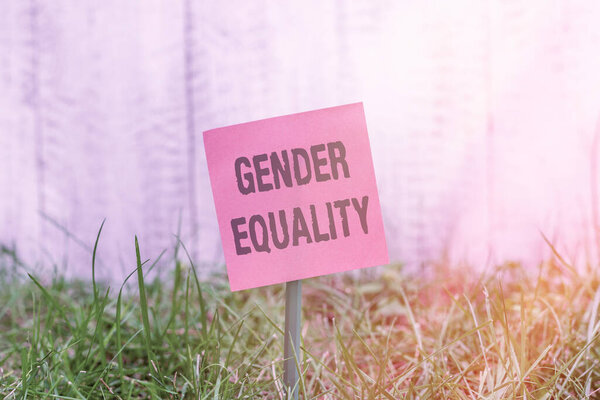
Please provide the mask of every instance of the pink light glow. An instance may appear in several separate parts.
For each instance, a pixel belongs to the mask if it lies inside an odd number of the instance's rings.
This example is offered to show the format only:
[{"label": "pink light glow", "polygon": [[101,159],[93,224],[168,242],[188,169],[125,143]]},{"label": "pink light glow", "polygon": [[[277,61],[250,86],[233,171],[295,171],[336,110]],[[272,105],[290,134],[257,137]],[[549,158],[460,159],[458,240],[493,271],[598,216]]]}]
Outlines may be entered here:
[{"label": "pink light glow", "polygon": [[[600,4],[595,2],[499,1],[408,2],[364,1],[355,2],[313,1],[296,5],[282,4],[169,2],[31,3],[9,0],[0,6],[0,243],[14,243],[31,263],[49,257],[75,275],[88,275],[90,253],[80,243],[91,246],[102,217],[108,218],[100,251],[106,278],[119,275],[133,263],[132,236],[137,233],[148,258],[170,246],[181,214],[183,238],[200,261],[223,261],[201,139],[202,130],[262,118],[360,101],[364,103],[391,258],[416,263],[448,255],[453,262],[465,260],[478,266],[513,259],[533,264],[550,253],[540,230],[575,262],[596,261],[593,228],[592,183],[600,174],[592,175],[593,140],[600,109]],[[68,236],[40,213],[68,229]]]}]

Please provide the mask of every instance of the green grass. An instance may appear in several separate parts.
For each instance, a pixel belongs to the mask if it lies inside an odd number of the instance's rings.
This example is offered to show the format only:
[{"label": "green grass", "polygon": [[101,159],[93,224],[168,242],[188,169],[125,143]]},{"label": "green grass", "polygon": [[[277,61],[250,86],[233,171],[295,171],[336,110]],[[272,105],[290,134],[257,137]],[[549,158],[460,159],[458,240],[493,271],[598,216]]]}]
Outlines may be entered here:
[{"label": "green grass", "polygon": [[[480,276],[464,269],[436,266],[434,275],[425,279],[407,275],[399,265],[379,269],[379,276],[369,271],[307,280],[303,286],[303,341],[301,398],[340,399],[462,398],[512,399],[600,398],[600,289],[597,269],[578,274],[564,259],[542,263],[532,278],[518,265],[509,263]],[[0,257],[0,374],[0,398],[109,398],[206,399],[261,398],[280,399],[286,397],[281,385],[283,342],[283,285],[230,293],[225,276],[218,274],[205,283],[191,264],[172,261],[170,279],[144,280],[154,261],[143,261],[136,239],[131,248],[138,264],[122,287],[110,287],[100,283],[28,275],[16,255],[4,247]]]}]

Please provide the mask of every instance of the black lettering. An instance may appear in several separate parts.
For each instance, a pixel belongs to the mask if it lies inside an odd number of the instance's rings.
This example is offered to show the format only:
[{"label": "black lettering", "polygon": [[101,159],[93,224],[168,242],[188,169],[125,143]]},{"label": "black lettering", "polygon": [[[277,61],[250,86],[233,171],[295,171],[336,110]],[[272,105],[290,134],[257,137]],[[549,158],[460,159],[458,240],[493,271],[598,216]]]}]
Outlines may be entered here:
[{"label": "black lettering", "polygon": [[298,246],[299,242],[299,238],[303,236],[306,237],[306,243],[308,244],[312,243],[312,241],[308,227],[302,212],[301,208],[295,207],[293,210],[293,246]]},{"label": "black lettering", "polygon": [[287,187],[292,187],[292,174],[288,156],[287,150],[283,150],[281,153],[283,162],[283,166],[276,152],[272,152],[270,157],[271,161],[271,167],[273,174],[273,178],[276,190],[281,187],[280,182],[280,176]]},{"label": "black lettering", "polygon": [[280,224],[282,229],[283,239],[280,241],[277,234],[275,216],[273,212],[269,212],[268,215],[271,234],[274,246],[278,249],[282,249],[286,248],[289,244],[289,235],[287,222],[285,212],[284,210],[280,210],[279,213]]},{"label": "black lettering", "polygon": [[[311,176],[310,160],[307,151],[301,148],[296,148],[291,150],[293,158],[294,168],[294,173],[297,184],[300,185],[308,184],[310,182]],[[306,170],[306,174],[303,178],[301,175],[300,168],[299,157],[303,157]]]},{"label": "black lettering", "polygon": [[311,146],[310,150],[313,162],[316,181],[321,182],[329,180],[331,177],[329,174],[321,172],[320,167],[327,165],[327,158],[319,158],[318,153],[326,150],[325,144],[319,144]]},{"label": "black lettering", "polygon": [[261,168],[260,163],[268,160],[267,154],[261,154],[253,157],[253,162],[256,173],[257,187],[259,192],[269,191],[273,189],[273,185],[269,183],[263,183],[263,177],[269,174],[269,168]]},{"label": "black lettering", "polygon": [[341,218],[342,220],[342,225],[344,236],[347,237],[349,236],[349,228],[346,208],[350,205],[350,200],[346,199],[342,200],[339,200],[334,202],[334,207],[339,209]]},{"label": "black lettering", "polygon": [[241,239],[244,239],[248,237],[248,233],[246,231],[240,232],[238,228],[242,225],[246,223],[246,219],[243,217],[239,218],[233,219],[231,221],[231,225],[234,237],[234,241],[237,255],[242,255],[247,254],[251,252],[251,247],[245,247],[241,245]]},{"label": "black lettering", "polygon": [[[265,252],[270,253],[271,249],[269,248],[268,241],[268,234],[267,227],[265,221],[263,217],[258,215],[251,216],[248,224],[249,226],[250,236],[252,243],[254,247],[257,252]],[[259,243],[256,231],[256,226],[258,223],[261,227],[262,231],[262,243]]]},{"label": "black lettering", "polygon": [[[348,165],[345,158],[346,156],[346,151],[345,147],[341,141],[333,142],[327,144],[329,156],[330,160],[333,179],[338,179],[338,165],[341,165],[345,179],[350,177]],[[338,153],[336,156],[336,149]]]},{"label": "black lettering", "polygon": [[240,157],[236,159],[234,164],[235,168],[237,183],[239,190],[242,194],[246,195],[255,191],[255,187],[254,183],[253,174],[250,172],[248,172],[243,175],[248,185],[244,187],[244,183],[242,178],[241,169],[241,165],[243,164],[248,167],[251,167],[250,161],[245,157]]},{"label": "black lettering", "polygon": [[358,215],[360,220],[361,226],[365,234],[368,234],[367,215],[368,200],[368,196],[363,196],[362,201],[362,205],[359,204],[358,199],[352,197],[352,203]]},{"label": "black lettering", "polygon": [[329,225],[331,240],[333,240],[337,239],[337,235],[335,221],[333,214],[332,204],[329,202],[326,203],[327,212],[329,220]]},{"label": "black lettering", "polygon": [[329,239],[329,235],[325,233],[321,234],[319,230],[317,214],[316,213],[316,209],[315,205],[310,205],[311,214],[313,231],[314,239],[316,243],[323,241],[328,241]]}]

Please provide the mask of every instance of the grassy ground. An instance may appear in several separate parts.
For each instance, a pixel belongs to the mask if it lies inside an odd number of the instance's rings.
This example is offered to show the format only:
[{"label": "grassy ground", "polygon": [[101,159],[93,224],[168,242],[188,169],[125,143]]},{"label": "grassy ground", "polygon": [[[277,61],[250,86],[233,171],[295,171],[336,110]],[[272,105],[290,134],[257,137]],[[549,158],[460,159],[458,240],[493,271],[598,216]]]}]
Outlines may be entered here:
[{"label": "grassy ground", "polygon": [[[302,398],[364,399],[445,398],[527,399],[600,398],[599,277],[597,269],[579,275],[560,259],[542,264],[532,279],[518,265],[506,264],[483,276],[437,265],[435,276],[424,279],[409,277],[397,266],[385,267],[378,278],[368,274],[318,278],[306,281],[303,290],[303,350],[300,394]],[[172,279],[147,282],[142,278],[152,266],[140,260],[127,285],[135,291],[88,282],[70,281],[57,277],[47,282],[25,274],[7,250],[0,260],[4,270],[0,279],[0,395],[9,398],[173,398],[263,398],[278,399],[286,397],[281,385],[283,342],[283,285],[230,294],[224,275],[207,282],[199,281],[192,266],[174,262]]]}]

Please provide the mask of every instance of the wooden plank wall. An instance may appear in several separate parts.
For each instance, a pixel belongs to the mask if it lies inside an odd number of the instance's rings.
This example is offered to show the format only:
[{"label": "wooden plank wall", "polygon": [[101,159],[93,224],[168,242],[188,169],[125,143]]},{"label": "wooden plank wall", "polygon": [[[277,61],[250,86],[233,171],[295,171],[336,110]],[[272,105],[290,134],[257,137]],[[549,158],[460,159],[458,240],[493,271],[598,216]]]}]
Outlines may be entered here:
[{"label": "wooden plank wall", "polygon": [[3,0],[0,7],[0,242],[17,250],[32,269],[59,267],[74,276],[90,276],[90,249],[102,219],[107,218],[100,246],[101,277],[118,279],[134,265],[133,234],[139,235],[145,257],[153,258],[174,243],[180,220],[182,238],[206,272],[223,262],[200,134],[205,129],[288,113],[358,101],[365,103],[391,257],[415,265],[442,257],[483,266],[492,261],[512,259],[533,263],[548,252],[538,232],[542,231],[572,258],[580,260],[595,258],[591,192],[594,129],[600,109],[600,6],[590,1],[498,1],[414,2],[370,1],[253,2],[133,1],[81,2],[77,1]]}]

